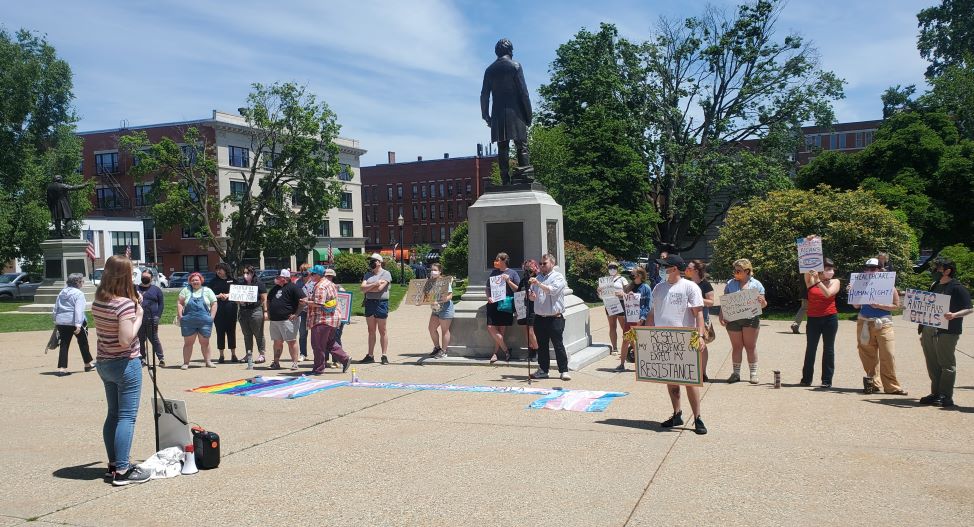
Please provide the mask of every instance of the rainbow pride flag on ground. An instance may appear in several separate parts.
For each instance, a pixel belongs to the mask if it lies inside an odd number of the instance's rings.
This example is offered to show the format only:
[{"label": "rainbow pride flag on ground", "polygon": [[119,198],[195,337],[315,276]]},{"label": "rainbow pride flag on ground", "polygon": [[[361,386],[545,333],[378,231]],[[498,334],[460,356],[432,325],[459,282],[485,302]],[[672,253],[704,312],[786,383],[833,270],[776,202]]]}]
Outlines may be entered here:
[{"label": "rainbow pride flag on ground", "polygon": [[214,385],[200,387],[189,390],[193,392],[243,396],[292,399],[303,397],[329,389],[348,384],[347,381],[323,380],[313,379],[305,376],[295,377],[268,377],[259,376],[249,379],[242,379]]}]

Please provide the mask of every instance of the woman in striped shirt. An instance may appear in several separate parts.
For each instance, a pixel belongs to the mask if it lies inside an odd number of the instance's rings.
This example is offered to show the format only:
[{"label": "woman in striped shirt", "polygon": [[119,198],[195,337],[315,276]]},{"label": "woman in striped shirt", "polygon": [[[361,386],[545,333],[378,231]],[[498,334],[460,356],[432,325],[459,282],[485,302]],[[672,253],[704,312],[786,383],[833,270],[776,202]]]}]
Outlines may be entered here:
[{"label": "woman in striped shirt", "polygon": [[113,485],[117,486],[146,481],[150,475],[130,463],[130,452],[139,405],[142,385],[142,373],[139,341],[137,337],[143,318],[143,308],[132,281],[132,262],[124,256],[114,255],[107,260],[91,311],[96,325],[98,372],[104,384],[108,409],[107,416],[103,426],[103,438],[108,456]]}]

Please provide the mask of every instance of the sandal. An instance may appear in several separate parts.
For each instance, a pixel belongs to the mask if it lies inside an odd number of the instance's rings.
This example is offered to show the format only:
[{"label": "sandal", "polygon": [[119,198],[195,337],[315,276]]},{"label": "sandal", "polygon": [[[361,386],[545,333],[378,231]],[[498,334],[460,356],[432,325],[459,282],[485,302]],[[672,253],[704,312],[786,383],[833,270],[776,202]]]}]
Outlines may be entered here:
[{"label": "sandal", "polygon": [[279,362],[275,361],[270,364],[269,369],[273,370],[277,370],[282,369]]},{"label": "sandal", "polygon": [[220,353],[219,357],[217,362],[220,364],[224,364],[225,362],[225,358],[223,353]]},{"label": "sandal", "polygon": [[266,360],[264,354],[259,354],[256,360],[252,361],[256,364],[264,363]]}]

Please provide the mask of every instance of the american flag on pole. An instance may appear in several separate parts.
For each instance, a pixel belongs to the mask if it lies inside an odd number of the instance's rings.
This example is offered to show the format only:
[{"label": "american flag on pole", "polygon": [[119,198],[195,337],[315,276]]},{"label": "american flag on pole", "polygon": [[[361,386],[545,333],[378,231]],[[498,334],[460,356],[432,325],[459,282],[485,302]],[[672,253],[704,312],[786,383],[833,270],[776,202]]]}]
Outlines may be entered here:
[{"label": "american flag on pole", "polygon": [[129,245],[126,246],[125,254],[126,258],[131,259],[131,246]]},{"label": "american flag on pole", "polygon": [[328,250],[327,255],[327,261],[328,265],[332,265],[333,263],[333,251],[331,242],[329,242]]},{"label": "american flag on pole", "polygon": [[86,233],[87,246],[86,249],[86,255],[90,260],[94,261],[96,257],[95,248],[93,244],[93,231],[89,230]]}]

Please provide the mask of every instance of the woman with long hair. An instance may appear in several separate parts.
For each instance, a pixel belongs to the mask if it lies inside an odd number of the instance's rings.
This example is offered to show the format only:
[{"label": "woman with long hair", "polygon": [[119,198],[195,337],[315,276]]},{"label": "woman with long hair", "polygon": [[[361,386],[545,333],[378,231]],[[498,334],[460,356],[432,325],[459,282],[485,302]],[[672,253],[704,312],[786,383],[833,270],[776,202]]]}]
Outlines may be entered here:
[{"label": "woman with long hair", "polygon": [[231,356],[230,360],[233,364],[239,362],[236,352],[237,303],[229,301],[230,286],[235,283],[230,266],[224,262],[219,262],[215,268],[215,275],[207,285],[216,296],[217,302],[217,309],[214,318],[214,324],[217,335],[217,347],[219,354],[218,363],[224,364],[225,360],[224,351],[228,347]]},{"label": "woman with long hair", "polygon": [[[759,381],[758,374],[758,361],[756,346],[760,325],[760,316],[732,321],[726,321],[721,312],[720,323],[725,326],[731,341],[732,353],[733,371],[727,382],[732,383],[739,382],[742,357],[742,352],[746,350],[749,367],[749,382],[756,385]],[[763,308],[768,307],[765,298],[765,289],[761,282],[753,277],[753,268],[751,262],[747,259],[738,259],[733,264],[733,270],[734,278],[728,281],[725,288],[725,295],[747,289],[756,289],[758,293],[758,303]]]},{"label": "woman with long hair", "polygon": [[[687,267],[684,273],[686,278],[697,284],[701,291],[704,304],[703,311],[705,326],[710,333],[713,329],[713,326],[710,320],[710,309],[714,304],[715,293],[712,284],[707,280],[706,263],[699,259],[693,259],[688,262]],[[709,378],[707,374],[708,352],[706,336],[701,336],[700,343],[701,349],[702,373],[704,382],[709,382]]]},{"label": "woman with long hair", "polygon": [[525,305],[526,317],[522,319],[517,319],[517,324],[523,326],[525,331],[525,339],[528,345],[528,354],[529,360],[533,360],[537,357],[538,349],[538,344],[534,329],[534,302],[530,300],[528,293],[531,287],[530,280],[531,277],[537,277],[539,270],[538,262],[533,259],[529,259],[522,263],[523,275],[519,284],[518,292],[525,292],[525,297],[524,301]]},{"label": "woman with long hair", "polygon": [[142,384],[142,373],[140,347],[137,336],[143,320],[143,310],[132,280],[132,262],[122,255],[114,255],[107,260],[92,308],[97,337],[97,370],[104,384],[107,402],[107,415],[103,427],[103,437],[113,484],[117,486],[147,481],[150,474],[130,463],[130,453],[136,419],[139,407]]},{"label": "woman with long hair", "polygon": [[[453,292],[451,283],[431,305],[432,312],[429,319],[428,330],[432,340],[433,348],[429,358],[446,358],[451,338],[450,328],[454,317],[454,306],[452,300]],[[441,276],[443,266],[439,263],[433,263],[430,268],[430,274],[426,284],[434,284]]]},{"label": "woman with long hair", "polygon": [[811,386],[819,338],[823,339],[823,348],[821,386],[826,389],[831,388],[834,371],[834,363],[835,339],[838,328],[836,297],[840,290],[840,280],[835,277],[835,264],[831,259],[825,258],[822,272],[809,271],[804,275],[807,303],[806,346],[804,362],[800,384],[804,386]]},{"label": "woman with long hair", "polygon": [[216,296],[211,289],[203,285],[203,278],[200,273],[194,272],[188,277],[187,286],[179,294],[177,306],[177,315],[182,335],[184,339],[183,352],[183,362],[181,369],[188,369],[192,353],[194,342],[198,340],[200,344],[205,366],[209,368],[216,367],[211,363],[209,341],[212,331],[213,322],[218,306]]},{"label": "woman with long hair", "polygon": [[[488,332],[495,345],[489,363],[495,363],[498,359],[498,352],[500,352],[506,361],[510,361],[511,351],[505,343],[504,336],[507,328],[513,325],[513,310],[499,309],[499,305],[503,303],[512,305],[514,293],[518,289],[520,278],[518,273],[509,267],[509,254],[500,251],[495,258],[492,270],[487,283],[488,303],[486,308],[487,326]],[[505,297],[498,301],[493,301],[490,294],[492,281],[499,285],[504,284],[506,293]]]}]

